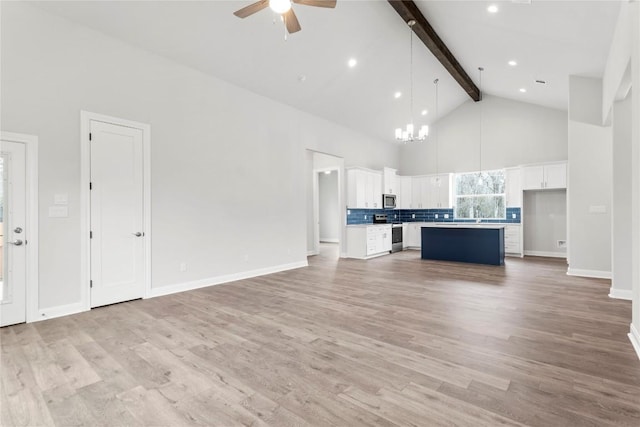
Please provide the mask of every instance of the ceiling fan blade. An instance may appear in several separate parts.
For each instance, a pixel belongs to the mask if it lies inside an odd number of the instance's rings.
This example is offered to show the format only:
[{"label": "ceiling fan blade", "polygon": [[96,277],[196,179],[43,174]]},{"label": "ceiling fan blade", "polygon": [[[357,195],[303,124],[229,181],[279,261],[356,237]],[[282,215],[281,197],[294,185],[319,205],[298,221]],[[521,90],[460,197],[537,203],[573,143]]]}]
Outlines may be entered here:
[{"label": "ceiling fan blade", "polygon": [[294,3],[311,6],[329,8],[335,8],[336,4],[336,0],[292,0],[293,2]]},{"label": "ceiling fan blade", "polygon": [[245,18],[265,8],[269,5],[269,0],[261,0],[234,12],[234,15],[240,18]]},{"label": "ceiling fan blade", "polygon": [[290,10],[286,12],[282,15],[284,19],[287,30],[290,34],[300,31],[301,27],[292,7]]}]

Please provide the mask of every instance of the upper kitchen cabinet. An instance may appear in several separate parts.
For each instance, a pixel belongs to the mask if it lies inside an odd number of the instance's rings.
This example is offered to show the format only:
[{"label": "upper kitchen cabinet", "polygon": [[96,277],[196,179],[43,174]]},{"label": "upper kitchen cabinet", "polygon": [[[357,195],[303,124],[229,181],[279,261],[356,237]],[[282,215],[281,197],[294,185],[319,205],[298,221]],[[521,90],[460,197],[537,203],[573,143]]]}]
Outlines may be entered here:
[{"label": "upper kitchen cabinet", "polygon": [[382,207],[382,176],[381,172],[360,168],[349,168],[347,171],[347,208],[376,209]]},{"label": "upper kitchen cabinet", "polygon": [[506,199],[506,207],[522,207],[522,172],[520,167],[514,167],[505,169]]},{"label": "upper kitchen cabinet", "polygon": [[549,164],[525,166],[522,167],[522,190],[528,190],[553,189],[561,189],[566,188],[566,162]]},{"label": "upper kitchen cabinet", "polygon": [[438,174],[430,177],[430,182],[429,180],[430,187],[429,191],[430,193],[427,208],[435,209],[453,208],[452,198],[453,200],[452,193],[453,187],[452,183],[453,179],[453,174]]},{"label": "upper kitchen cabinet", "polygon": [[399,183],[399,178],[397,175],[397,170],[392,168],[385,167],[383,171],[383,182],[384,182],[382,190],[382,194],[391,194],[398,195],[400,194]]},{"label": "upper kitchen cabinet", "polygon": [[397,194],[396,205],[398,209],[412,209],[412,177],[408,176],[398,176],[397,179],[399,190]]},{"label": "upper kitchen cabinet", "polygon": [[431,178],[428,176],[414,176],[411,183],[412,189],[412,196],[411,209],[427,209],[430,203],[429,198],[431,191]]}]

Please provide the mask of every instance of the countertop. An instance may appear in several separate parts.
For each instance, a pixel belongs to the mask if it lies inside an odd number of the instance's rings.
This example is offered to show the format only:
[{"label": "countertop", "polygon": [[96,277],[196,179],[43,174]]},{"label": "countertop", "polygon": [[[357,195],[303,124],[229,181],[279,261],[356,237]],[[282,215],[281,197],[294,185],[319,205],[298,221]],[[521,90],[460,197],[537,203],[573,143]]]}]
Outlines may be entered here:
[{"label": "countertop", "polygon": [[480,223],[423,223],[422,227],[452,228],[472,228],[495,229],[501,229],[505,228],[507,224],[502,224]]}]

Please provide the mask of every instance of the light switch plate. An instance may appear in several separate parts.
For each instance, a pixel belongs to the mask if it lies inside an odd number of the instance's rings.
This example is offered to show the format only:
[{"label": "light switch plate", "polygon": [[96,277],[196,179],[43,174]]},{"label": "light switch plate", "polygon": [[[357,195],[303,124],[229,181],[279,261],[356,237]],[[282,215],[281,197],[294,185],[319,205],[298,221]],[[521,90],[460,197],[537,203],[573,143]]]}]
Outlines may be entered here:
[{"label": "light switch plate", "polygon": [[55,194],[54,197],[54,204],[57,205],[67,205],[68,203],[68,194],[64,193],[60,193],[62,194]]},{"label": "light switch plate", "polygon": [[589,213],[598,214],[605,214],[607,211],[607,206],[605,205],[593,205],[589,206]]},{"label": "light switch plate", "polygon": [[447,219],[449,219],[449,214],[444,214],[444,218]]},{"label": "light switch plate", "polygon": [[48,217],[53,218],[61,218],[68,217],[68,207],[66,206],[50,206],[48,209]]}]

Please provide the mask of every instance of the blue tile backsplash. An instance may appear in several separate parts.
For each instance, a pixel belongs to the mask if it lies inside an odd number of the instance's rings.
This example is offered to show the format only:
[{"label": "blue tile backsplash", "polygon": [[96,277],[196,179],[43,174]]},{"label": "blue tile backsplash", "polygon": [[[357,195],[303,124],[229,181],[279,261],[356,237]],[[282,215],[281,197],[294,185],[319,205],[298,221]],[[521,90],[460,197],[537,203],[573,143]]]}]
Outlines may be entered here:
[{"label": "blue tile backsplash", "polygon": [[[466,222],[475,223],[476,219],[460,219],[454,218],[454,209],[398,209],[394,210],[374,209],[347,209],[347,225],[364,224],[368,224],[373,222],[373,215],[383,213],[387,214],[388,222]],[[506,219],[502,220],[489,219],[480,221],[483,223],[521,223],[521,208],[517,207],[506,207]],[[449,218],[445,220],[445,214],[448,214]],[[437,213],[438,218],[434,217]]]}]

